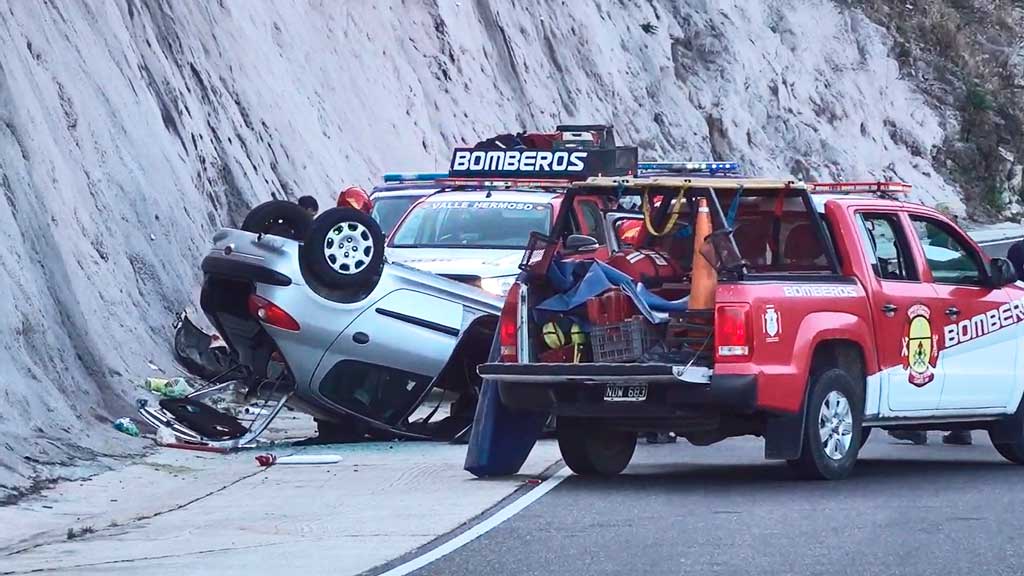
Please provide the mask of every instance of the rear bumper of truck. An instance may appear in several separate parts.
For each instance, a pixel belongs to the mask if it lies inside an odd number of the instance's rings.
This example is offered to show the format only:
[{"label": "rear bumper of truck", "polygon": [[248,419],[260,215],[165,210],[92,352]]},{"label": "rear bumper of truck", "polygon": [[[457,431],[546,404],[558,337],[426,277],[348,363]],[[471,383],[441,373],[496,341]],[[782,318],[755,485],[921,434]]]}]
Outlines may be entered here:
[{"label": "rear bumper of truck", "polygon": [[[748,414],[755,411],[757,404],[757,375],[714,374],[711,368],[662,364],[506,364],[494,363],[481,365],[478,370],[481,377],[498,382],[502,402],[513,409],[543,412],[563,416],[603,418],[671,418],[697,411],[709,411]],[[641,401],[605,401],[604,396],[607,384],[627,384],[644,383],[648,386],[646,399]]]}]

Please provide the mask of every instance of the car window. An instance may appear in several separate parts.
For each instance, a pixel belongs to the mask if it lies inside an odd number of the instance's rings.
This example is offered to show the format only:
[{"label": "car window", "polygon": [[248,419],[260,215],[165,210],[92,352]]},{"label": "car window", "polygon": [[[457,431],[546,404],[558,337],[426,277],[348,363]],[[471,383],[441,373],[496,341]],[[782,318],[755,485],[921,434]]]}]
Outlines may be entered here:
[{"label": "car window", "polygon": [[910,256],[907,242],[897,216],[890,214],[858,214],[861,241],[876,276],[886,280],[918,281],[917,271]]},{"label": "car window", "polygon": [[921,242],[927,263],[931,270],[934,281],[941,284],[967,285],[978,286],[983,284],[985,276],[978,257],[972,248],[948,230],[946,226],[935,220],[918,216],[911,217],[916,234]]},{"label": "car window", "polygon": [[546,235],[551,229],[551,208],[547,202],[498,201],[487,200],[475,201],[447,200],[436,197],[415,206],[393,234],[391,246],[399,248],[424,247],[521,249],[526,247],[531,232],[536,231]]},{"label": "car window", "polygon": [[389,234],[408,209],[420,196],[387,196],[373,199],[373,205],[371,216],[377,221],[385,235]]},{"label": "car window", "polygon": [[604,244],[605,240],[603,215],[599,206],[596,202],[588,200],[582,200],[578,202],[582,219],[582,223],[583,233],[597,239],[599,243]]}]

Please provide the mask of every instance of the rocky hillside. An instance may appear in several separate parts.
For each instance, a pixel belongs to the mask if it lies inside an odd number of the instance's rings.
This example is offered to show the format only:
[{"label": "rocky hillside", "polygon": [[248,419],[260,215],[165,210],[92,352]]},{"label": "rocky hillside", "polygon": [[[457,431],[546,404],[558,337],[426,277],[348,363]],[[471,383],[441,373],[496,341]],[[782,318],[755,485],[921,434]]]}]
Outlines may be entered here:
[{"label": "rocky hillside", "polygon": [[388,2],[193,2],[124,0],[89,2],[0,2],[0,188],[7,206],[0,214],[0,295],[0,399],[0,485],[19,491],[35,480],[86,472],[142,445],[109,430],[112,418],[131,413],[136,383],[156,366],[169,370],[169,328],[174,312],[196,301],[199,261],[211,233],[219,226],[237,224],[249,206],[266,199],[312,194],[326,204],[344,183],[370,184],[382,171],[432,168],[446,164],[449,147],[496,133],[569,121],[614,123],[621,141],[639,143],[646,158],[738,159],[752,172],[819,178],[897,177],[915,184],[918,198],[964,211],[956,186],[965,180],[944,161],[964,124],[958,102],[935,97],[906,66],[929,47],[904,57],[878,1],[865,6],[821,0],[588,0],[395,0]]},{"label": "rocky hillside", "polygon": [[864,0],[852,3],[864,9],[871,19],[888,29],[894,38],[893,53],[899,63],[902,74],[920,89],[933,109],[938,110],[946,137],[942,146],[932,152],[932,161],[940,172],[960,186],[972,214],[980,218],[1019,217],[1024,215],[1024,3],[1020,0],[920,0],[913,2],[890,2],[883,0]]}]

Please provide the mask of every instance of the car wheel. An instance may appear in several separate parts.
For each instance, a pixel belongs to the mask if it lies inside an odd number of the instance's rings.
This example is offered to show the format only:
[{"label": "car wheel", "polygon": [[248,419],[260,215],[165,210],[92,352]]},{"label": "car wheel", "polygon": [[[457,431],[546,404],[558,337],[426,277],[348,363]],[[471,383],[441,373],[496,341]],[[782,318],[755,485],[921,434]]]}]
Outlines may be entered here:
[{"label": "car wheel", "polygon": [[309,232],[312,222],[312,217],[305,209],[293,202],[282,200],[273,200],[259,205],[252,209],[243,221],[241,229],[248,232],[285,237],[293,240],[302,241]]},{"label": "car wheel", "polygon": [[1013,424],[1015,427],[1016,439],[1008,442],[1004,441],[997,441],[995,436],[990,432],[993,444],[999,454],[1009,461],[1018,464],[1024,464],[1024,429],[1019,420]]},{"label": "car wheel", "polygon": [[570,469],[575,473],[582,476],[615,476],[626,468],[632,458],[637,442],[637,436],[634,432],[614,430],[595,425],[588,425],[572,420],[561,418],[558,422],[557,438],[562,458]]},{"label": "car wheel", "polygon": [[853,381],[847,373],[839,369],[830,369],[817,376],[813,381],[806,408],[803,441],[800,458],[788,462],[801,476],[810,479],[838,480],[847,477],[852,472],[862,440],[862,408],[859,394]]},{"label": "car wheel", "polygon": [[380,275],[384,261],[384,238],[379,226],[369,215],[351,208],[332,208],[319,215],[314,221],[303,245],[300,254],[305,265],[318,282],[329,288],[341,289],[364,288],[376,282]]}]

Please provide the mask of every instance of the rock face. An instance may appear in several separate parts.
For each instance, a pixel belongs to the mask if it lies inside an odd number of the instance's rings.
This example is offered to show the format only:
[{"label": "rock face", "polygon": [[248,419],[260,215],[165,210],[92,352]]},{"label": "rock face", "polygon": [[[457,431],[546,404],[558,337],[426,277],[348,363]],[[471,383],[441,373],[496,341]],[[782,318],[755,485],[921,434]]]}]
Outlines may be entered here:
[{"label": "rock face", "polygon": [[112,418],[133,413],[134,384],[156,364],[168,372],[172,314],[197,300],[198,263],[214,229],[239,223],[248,207],[265,199],[314,194],[324,206],[345,183],[371,184],[382,171],[444,167],[451,146],[523,127],[549,128],[560,121],[612,122],[621,141],[638,143],[648,159],[737,159],[752,173],[789,174],[808,179],[897,177],[914,183],[919,199],[962,207],[954,189],[940,178],[928,160],[943,138],[938,115],[899,74],[886,33],[855,10],[822,0],[720,1],[415,0],[384,2],[54,2],[3,2],[0,15],[0,185],[7,208],[0,213],[1,340],[0,485],[16,488],[60,472],[51,466],[136,450],[140,446],[109,430]]}]

